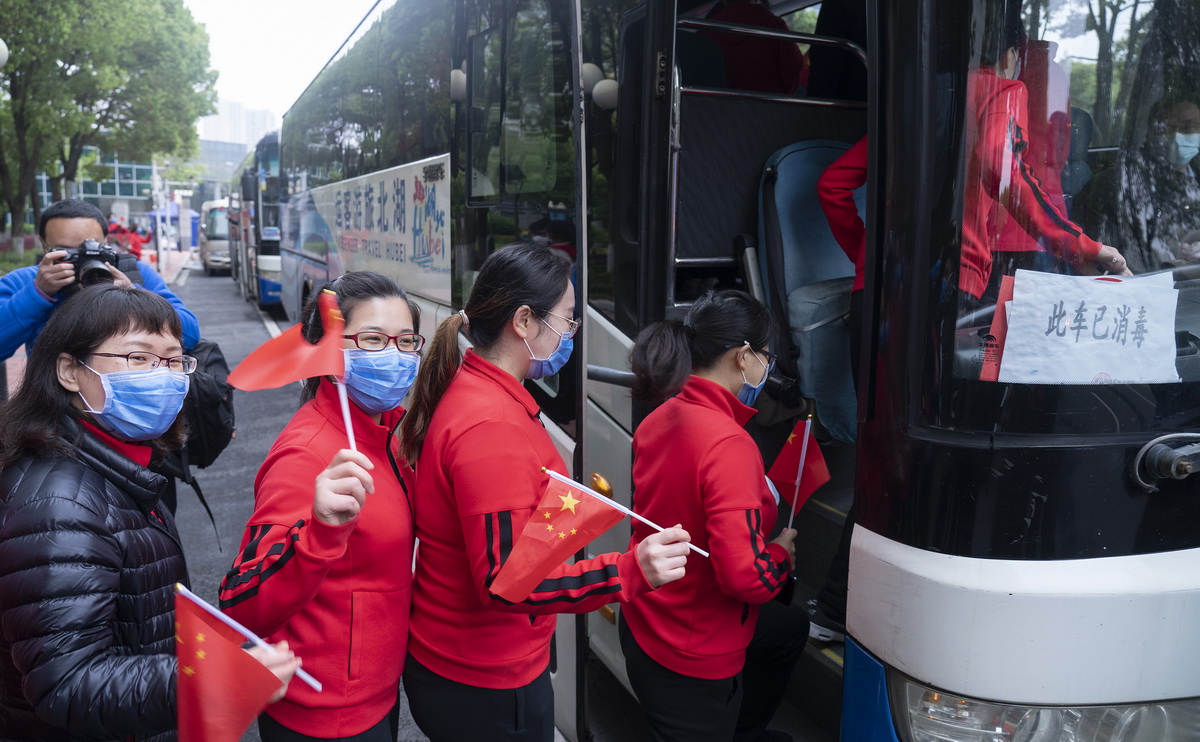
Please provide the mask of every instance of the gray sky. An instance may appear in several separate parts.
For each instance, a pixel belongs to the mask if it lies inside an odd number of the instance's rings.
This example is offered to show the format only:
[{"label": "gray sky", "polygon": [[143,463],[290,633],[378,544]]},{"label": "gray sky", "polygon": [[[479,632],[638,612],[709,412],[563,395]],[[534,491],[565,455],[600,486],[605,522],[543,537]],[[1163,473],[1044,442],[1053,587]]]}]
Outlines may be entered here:
[{"label": "gray sky", "polygon": [[216,88],[220,98],[241,103],[249,108],[270,110],[280,118],[372,6],[376,0],[209,0],[183,0],[194,18],[205,26],[210,38],[210,65],[220,73]]}]

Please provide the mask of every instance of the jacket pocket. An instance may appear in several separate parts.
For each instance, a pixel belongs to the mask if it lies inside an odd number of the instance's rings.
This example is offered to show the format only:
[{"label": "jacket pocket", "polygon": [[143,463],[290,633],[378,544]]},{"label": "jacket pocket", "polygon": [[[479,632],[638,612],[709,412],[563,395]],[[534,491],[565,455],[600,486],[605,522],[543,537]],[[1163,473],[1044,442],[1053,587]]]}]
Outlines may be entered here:
[{"label": "jacket pocket", "polygon": [[404,658],[406,651],[409,612],[411,600],[411,588],[407,587],[401,590],[385,592],[352,592],[350,648],[348,678],[354,679],[387,670],[379,664],[395,657]]}]

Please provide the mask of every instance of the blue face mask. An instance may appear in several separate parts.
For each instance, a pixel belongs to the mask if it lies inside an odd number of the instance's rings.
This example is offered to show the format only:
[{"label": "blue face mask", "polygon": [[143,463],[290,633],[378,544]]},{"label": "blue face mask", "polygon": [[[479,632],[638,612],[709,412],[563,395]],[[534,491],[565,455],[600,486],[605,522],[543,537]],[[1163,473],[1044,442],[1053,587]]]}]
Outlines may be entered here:
[{"label": "blue face mask", "polygon": [[95,411],[80,392],[85,407],[100,425],[118,438],[130,442],[146,441],[159,437],[169,429],[180,412],[190,385],[190,378],[186,375],[163,368],[147,371],[127,371],[102,374],[83,364],[100,378],[105,397],[103,408]]},{"label": "blue face mask", "polygon": [[767,364],[763,364],[757,353],[752,350],[751,354],[764,368],[764,373],[762,379],[758,385],[753,385],[749,383],[744,371],[742,371],[743,383],[736,396],[738,400],[747,406],[753,406],[765,385],[771,369]]},{"label": "blue face mask", "polygon": [[1176,132],[1174,136],[1174,142],[1170,154],[1170,160],[1172,167],[1179,169],[1185,167],[1200,153],[1200,133],[1188,134]]},{"label": "blue face mask", "polygon": [[531,355],[531,361],[525,376],[526,380],[535,380],[544,378],[558,373],[569,359],[573,350],[573,338],[559,332],[542,320],[550,330],[559,335],[560,342],[557,348],[549,357],[542,359],[536,357],[526,339],[525,343]]},{"label": "blue face mask", "polygon": [[355,348],[345,350],[346,360],[344,380],[348,396],[362,409],[370,415],[382,414],[398,407],[408,392],[416,377],[421,357],[415,353],[402,352],[391,346],[379,351],[368,351]]}]

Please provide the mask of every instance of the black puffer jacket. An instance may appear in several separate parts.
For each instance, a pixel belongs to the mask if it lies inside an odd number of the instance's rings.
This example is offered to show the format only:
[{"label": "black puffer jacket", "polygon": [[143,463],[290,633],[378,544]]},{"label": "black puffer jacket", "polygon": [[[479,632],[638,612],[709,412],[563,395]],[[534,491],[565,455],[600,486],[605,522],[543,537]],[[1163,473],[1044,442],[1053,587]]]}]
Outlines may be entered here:
[{"label": "black puffer jacket", "polygon": [[76,458],[25,458],[0,473],[0,738],[8,740],[174,740],[176,721],[176,668],[173,619],[173,584],[186,581],[186,566],[173,518],[158,506],[165,479],[116,452],[68,418],[62,424],[65,440],[76,441]]}]

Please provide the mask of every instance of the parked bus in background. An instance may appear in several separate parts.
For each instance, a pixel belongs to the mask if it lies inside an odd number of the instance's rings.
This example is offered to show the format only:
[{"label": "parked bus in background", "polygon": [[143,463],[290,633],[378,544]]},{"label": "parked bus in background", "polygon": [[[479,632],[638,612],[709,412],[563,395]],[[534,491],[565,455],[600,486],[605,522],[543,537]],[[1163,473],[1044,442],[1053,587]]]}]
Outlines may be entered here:
[{"label": "parked bus in background", "polygon": [[271,132],[260,139],[235,170],[230,187],[229,205],[231,274],[244,298],[263,307],[280,304],[280,260],[279,253],[280,231],[280,188],[279,133]]},{"label": "parked bus in background", "polygon": [[[770,465],[797,420],[812,412],[833,478],[796,515],[798,603],[819,592],[854,499],[844,678],[842,645],[810,645],[789,686],[789,699],[842,739],[1030,742],[1180,740],[1200,737],[1200,646],[1190,637],[1200,622],[1200,505],[1194,477],[1200,428],[1200,285],[1196,149],[1200,24],[1194,0],[1149,0],[1117,7],[1105,0],[773,0],[763,4],[792,31],[711,21],[716,2],[601,0],[381,0],[286,114],[280,135],[283,187],[280,281],[284,311],[295,321],[306,297],[343,271],[371,269],[392,275],[421,305],[432,326],[462,306],[483,258],[548,221],[573,224],[576,290],[583,327],[570,364],[554,377],[528,383],[550,434],[582,482],[602,473],[617,500],[631,503],[631,433],[650,410],[629,400],[628,352],[637,333],[655,320],[683,317],[693,301],[711,288],[742,288],[764,299],[787,331],[779,338],[780,368],[749,427]],[[817,200],[816,181],[825,167],[866,134],[868,179],[858,198],[867,231],[857,386],[852,383],[846,314],[855,267],[834,243]],[[560,619],[553,667],[558,727],[573,740],[586,739],[589,652],[627,685],[613,609]],[[729,71],[750,56],[724,56],[713,36],[731,34],[755,43],[804,43],[810,63],[793,93],[734,89]],[[1120,283],[1086,281],[1095,247],[1071,261],[1032,231],[1034,208],[1064,232],[1114,245],[1142,277]],[[959,284],[965,256],[1010,279],[966,301]],[[986,214],[983,251],[965,248],[964,212]],[[629,531],[622,524],[589,545],[587,555],[625,548]],[[986,139],[981,100],[1002,124],[999,138]],[[1010,48],[1006,21],[1018,16],[1025,31]],[[1110,23],[1078,23],[1100,2]]]},{"label": "parked bus in background", "polygon": [[211,276],[220,271],[230,270],[230,225],[228,213],[229,199],[220,199],[205,202],[201,205],[200,220],[200,232],[198,238],[198,250],[200,260],[207,274]]}]

